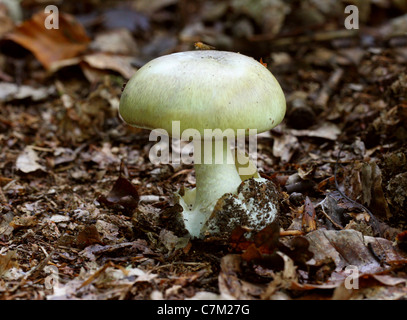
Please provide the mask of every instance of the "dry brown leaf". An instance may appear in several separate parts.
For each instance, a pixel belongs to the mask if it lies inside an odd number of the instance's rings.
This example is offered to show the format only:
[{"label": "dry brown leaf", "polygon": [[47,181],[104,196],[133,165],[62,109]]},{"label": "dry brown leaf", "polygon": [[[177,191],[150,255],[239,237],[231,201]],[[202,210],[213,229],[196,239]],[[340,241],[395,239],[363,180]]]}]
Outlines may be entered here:
[{"label": "dry brown leaf", "polygon": [[81,248],[84,248],[91,245],[96,244],[103,244],[98,231],[95,225],[91,224],[93,225],[86,225],[83,230],[78,233],[76,240],[76,245]]},{"label": "dry brown leaf", "polygon": [[44,167],[38,163],[39,159],[38,155],[37,154],[33,149],[31,146],[27,146],[23,151],[18,157],[16,161],[16,168],[21,171],[25,173],[35,172],[33,171],[41,170],[45,171],[45,167]]},{"label": "dry brown leaf", "polygon": [[26,215],[22,216],[15,216],[12,220],[9,225],[15,229],[23,228],[27,227],[31,227],[37,224],[38,222],[36,218],[33,216]]},{"label": "dry brown leaf", "polygon": [[136,71],[136,68],[132,67],[131,63],[134,58],[130,56],[122,56],[114,55],[106,53],[97,53],[93,54],[84,56],[83,60],[91,67],[97,69],[106,70],[106,69],[115,71],[121,74],[124,78],[129,79],[133,76]]},{"label": "dry brown leaf", "polygon": [[59,29],[47,29],[45,26],[45,21],[48,16],[45,12],[39,12],[17,27],[4,38],[17,43],[33,53],[34,55],[46,69],[50,69],[53,63],[63,60],[75,57],[80,53],[86,50],[90,41],[83,26],[76,21],[73,16],[65,13],[59,12]]},{"label": "dry brown leaf", "polygon": [[95,38],[90,45],[90,48],[95,51],[128,56],[133,56],[137,55],[139,50],[136,43],[130,30],[124,28],[120,28],[98,33]]},{"label": "dry brown leaf", "polygon": [[17,258],[17,252],[15,251],[9,251],[4,255],[0,255],[0,277],[4,275],[8,270],[14,267],[18,267],[18,264],[16,260]]},{"label": "dry brown leaf", "polygon": [[119,177],[114,184],[111,190],[107,196],[102,195],[98,197],[98,201],[110,207],[114,207],[124,211],[131,211],[138,207],[139,200],[139,196],[136,188],[130,181],[123,177]]},{"label": "dry brown leaf", "polygon": [[328,122],[326,122],[318,126],[316,126],[310,129],[299,130],[293,129],[288,130],[288,133],[293,135],[296,136],[300,136],[320,138],[330,140],[337,140],[337,139],[341,132],[340,128],[335,124]]},{"label": "dry brown leaf", "polygon": [[53,86],[47,87],[40,87],[36,88],[26,85],[20,85],[13,83],[4,82],[0,82],[0,101],[5,102],[9,101],[18,100],[30,99],[33,101],[39,101],[47,98],[55,92],[55,88]]},{"label": "dry brown leaf", "polygon": [[258,298],[262,294],[264,290],[264,286],[255,284],[245,281],[241,280],[238,275],[241,271],[241,266],[242,258],[238,255],[233,254],[229,254],[222,258],[221,263],[221,271],[218,278],[219,284],[219,290],[222,296],[228,299],[237,299],[250,300]]},{"label": "dry brown leaf", "polygon": [[[391,241],[381,238],[377,238],[368,236],[364,236],[359,232],[355,230],[343,230],[339,231],[329,230],[317,230],[306,235],[310,243],[310,249],[314,254],[315,261],[319,261],[328,258],[332,258],[336,265],[336,268],[332,278],[333,280],[337,281],[347,276],[343,271],[346,267],[350,266],[357,267],[360,274],[373,274],[384,271],[388,268],[390,264],[405,261],[406,257],[398,249],[393,246]],[[377,261],[380,257],[384,261]]]}]

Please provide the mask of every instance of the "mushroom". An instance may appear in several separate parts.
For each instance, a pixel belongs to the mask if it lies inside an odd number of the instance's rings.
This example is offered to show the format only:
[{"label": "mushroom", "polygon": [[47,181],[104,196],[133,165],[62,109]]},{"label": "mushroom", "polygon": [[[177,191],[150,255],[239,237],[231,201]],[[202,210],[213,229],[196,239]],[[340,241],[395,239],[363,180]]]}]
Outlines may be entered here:
[{"label": "mushroom", "polygon": [[[241,133],[248,135],[254,131],[258,133],[270,130],[281,122],[285,114],[286,106],[284,94],[278,82],[266,67],[251,57],[231,52],[209,50],[174,53],[157,58],[149,62],[139,69],[126,85],[121,97],[119,111],[123,120],[133,126],[152,130],[163,129],[171,136],[177,134],[173,129],[173,121],[179,121],[180,133],[190,129],[195,143],[194,165],[196,180],[196,189],[187,190],[179,202],[183,207],[183,220],[186,228],[192,237],[202,237],[204,227],[210,217],[217,202],[222,196],[229,193],[235,194],[239,186],[248,176],[240,176],[229,143],[225,143],[229,138],[234,139]],[[221,141],[221,153],[216,147],[212,140]],[[260,178],[256,172],[253,177]],[[212,149],[208,148],[208,143],[212,145]],[[219,153],[223,156],[220,161]]]}]

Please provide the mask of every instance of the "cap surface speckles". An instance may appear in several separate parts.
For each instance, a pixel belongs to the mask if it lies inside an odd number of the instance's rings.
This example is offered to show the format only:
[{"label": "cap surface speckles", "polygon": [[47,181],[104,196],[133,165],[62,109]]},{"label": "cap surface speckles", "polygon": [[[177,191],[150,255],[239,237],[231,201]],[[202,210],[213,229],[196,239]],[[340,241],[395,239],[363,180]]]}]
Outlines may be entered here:
[{"label": "cap surface speckles", "polygon": [[197,129],[202,136],[205,129],[231,129],[235,131],[239,129],[255,129],[259,132],[267,131],[280,123],[285,115],[286,105],[284,94],[277,81],[268,69],[254,59],[238,53],[208,50],[175,53],[160,57],[151,61],[138,70],[126,85],[121,98],[119,111],[124,121],[134,126],[150,129],[165,129],[171,136],[172,121],[180,121],[181,131],[191,128]]}]

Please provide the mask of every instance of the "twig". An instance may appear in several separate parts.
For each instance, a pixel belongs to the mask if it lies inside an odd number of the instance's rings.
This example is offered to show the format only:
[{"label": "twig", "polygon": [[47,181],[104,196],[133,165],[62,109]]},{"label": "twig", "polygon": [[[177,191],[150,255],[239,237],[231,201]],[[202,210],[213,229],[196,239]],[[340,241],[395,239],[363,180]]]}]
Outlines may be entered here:
[{"label": "twig", "polygon": [[55,253],[57,248],[55,248],[47,255],[45,259],[44,259],[35,267],[28,272],[25,277],[27,280],[30,276],[31,277],[35,279],[48,263],[52,257],[54,253]]},{"label": "twig", "polygon": [[86,280],[84,281],[78,289],[80,289],[88,285],[94,281],[97,278],[109,267],[113,267],[114,265],[110,260],[109,262],[104,265],[104,266],[99,269]]},{"label": "twig", "polygon": [[305,232],[301,230],[281,230],[280,233],[280,237],[289,236],[300,236],[305,234]]}]

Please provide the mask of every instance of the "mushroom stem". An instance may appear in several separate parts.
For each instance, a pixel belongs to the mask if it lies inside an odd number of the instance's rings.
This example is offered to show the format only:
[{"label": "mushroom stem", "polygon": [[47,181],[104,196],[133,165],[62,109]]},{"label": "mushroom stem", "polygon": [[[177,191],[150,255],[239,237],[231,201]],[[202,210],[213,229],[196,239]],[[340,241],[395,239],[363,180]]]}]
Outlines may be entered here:
[{"label": "mushroom stem", "polygon": [[[200,141],[201,148],[195,151],[195,159],[201,159],[200,163],[196,162],[194,166],[195,168],[196,181],[195,200],[192,205],[188,209],[185,205],[183,214],[185,226],[193,237],[199,237],[202,228],[211,215],[217,201],[226,193],[235,193],[238,187],[242,181],[238,173],[234,162],[234,158],[230,149],[229,143],[225,140],[213,143],[212,141]],[[211,148],[205,147],[206,144],[210,144]],[[219,142],[223,145],[219,146]]]}]

